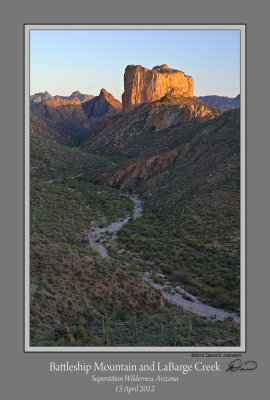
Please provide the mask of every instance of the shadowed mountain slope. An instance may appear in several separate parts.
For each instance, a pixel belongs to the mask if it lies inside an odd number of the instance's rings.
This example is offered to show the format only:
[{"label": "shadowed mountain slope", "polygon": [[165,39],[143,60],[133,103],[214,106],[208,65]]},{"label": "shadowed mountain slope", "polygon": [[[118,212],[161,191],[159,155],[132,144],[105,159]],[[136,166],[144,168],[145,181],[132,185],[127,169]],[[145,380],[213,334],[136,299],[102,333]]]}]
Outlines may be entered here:
[{"label": "shadowed mountain slope", "polygon": [[30,113],[30,132],[33,134],[38,134],[49,139],[52,139],[64,144],[76,145],[84,138],[90,135],[89,121],[83,110],[82,106],[78,98],[69,100],[67,99],[48,100],[38,104],[31,108]]},{"label": "shadowed mountain slope", "polygon": [[109,93],[104,89],[102,89],[99,96],[97,96],[92,99],[81,104],[79,98],[77,97],[71,99],[55,98],[41,102],[33,106],[30,111],[31,133],[37,133],[47,138],[50,138],[64,144],[77,145],[88,137],[98,132],[103,128],[111,121],[121,115],[122,109],[121,103],[118,101]]},{"label": "shadowed mountain slope", "polygon": [[240,237],[240,127],[239,110],[231,110],[214,118],[201,120],[197,118],[162,131],[156,139],[154,146],[146,148],[143,155],[126,162],[122,167],[109,168],[100,181],[124,190],[137,193],[144,202],[144,214],[142,218],[127,225],[120,234],[119,243],[126,252],[126,256],[144,263],[146,271],[151,271],[154,277],[161,274],[175,286],[181,284],[190,293],[217,307],[221,307],[233,311],[239,311]]},{"label": "shadowed mountain slope", "polygon": [[[144,154],[116,171],[110,171],[112,176],[107,180],[109,184],[138,191],[145,197],[151,197],[155,191],[159,191],[159,197],[166,190],[166,203],[169,199],[167,189],[172,186],[172,199],[178,198],[176,188],[180,189],[181,195],[202,189],[202,184],[206,192],[212,187],[221,187],[228,178],[227,174],[233,168],[236,177],[239,169],[239,110],[225,112],[216,118],[203,120],[197,119],[191,120],[184,124],[180,124],[162,131],[157,134],[153,143],[144,150]],[[211,179],[208,178],[211,173]]]},{"label": "shadowed mountain slope", "polygon": [[89,128],[89,122],[87,117],[84,112],[79,99],[77,97],[73,99],[58,99],[48,100],[41,103],[36,106],[36,109],[39,114],[45,117],[52,122],[57,123],[65,121],[72,121],[77,124],[85,128]]},{"label": "shadowed mountain slope", "polygon": [[83,109],[85,113],[89,119],[90,123],[90,129],[92,133],[102,130],[110,121],[122,114],[122,106],[120,102],[113,97],[113,95],[108,92],[104,89],[102,89],[99,95],[88,101],[82,104]]},{"label": "shadowed mountain slope", "polygon": [[145,103],[110,124],[102,132],[88,139],[83,146],[92,150],[109,154],[121,154],[131,156],[137,156],[144,153],[155,139],[159,132],[171,127],[180,123],[185,123],[194,118],[200,118],[205,117],[212,118],[219,113],[217,110],[192,97],[166,95],[159,100],[149,103]]},{"label": "shadowed mountain slope", "polygon": [[69,96],[63,96],[57,95],[53,97],[56,99],[73,99],[77,97],[80,101],[82,103],[83,103],[90,100],[95,97],[92,95],[86,94],[82,94],[80,91],[76,90]]}]

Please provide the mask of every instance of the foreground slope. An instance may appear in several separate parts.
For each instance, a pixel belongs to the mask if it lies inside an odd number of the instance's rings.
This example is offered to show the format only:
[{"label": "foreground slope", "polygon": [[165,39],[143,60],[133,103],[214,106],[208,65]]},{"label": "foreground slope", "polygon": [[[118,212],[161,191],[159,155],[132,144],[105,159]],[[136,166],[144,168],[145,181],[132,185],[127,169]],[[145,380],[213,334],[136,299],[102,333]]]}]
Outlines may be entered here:
[{"label": "foreground slope", "polygon": [[112,161],[55,143],[38,136],[31,136],[31,311],[31,330],[32,344],[39,345],[62,345],[70,343],[88,345],[103,345],[102,332],[102,319],[111,320],[112,312],[118,318],[126,313],[145,310],[152,310],[164,305],[161,295],[140,280],[135,271],[124,271],[118,261],[104,260],[90,246],[90,228],[96,226],[106,226],[120,218],[124,218],[132,212],[133,205],[131,200],[116,189],[93,184],[93,179],[99,170],[109,165]]},{"label": "foreground slope", "polygon": [[115,156],[102,157],[54,142],[37,134],[31,136],[31,300],[31,344],[37,346],[146,346],[218,345],[223,346],[239,344],[239,328],[233,321],[212,322],[188,313],[167,303],[161,295],[148,284],[142,281],[137,264],[131,264],[123,257],[117,256],[112,259],[104,259],[92,249],[89,240],[90,228],[96,226],[106,226],[112,222],[129,214],[132,210],[132,202],[120,190],[93,183],[106,169],[126,160]]}]

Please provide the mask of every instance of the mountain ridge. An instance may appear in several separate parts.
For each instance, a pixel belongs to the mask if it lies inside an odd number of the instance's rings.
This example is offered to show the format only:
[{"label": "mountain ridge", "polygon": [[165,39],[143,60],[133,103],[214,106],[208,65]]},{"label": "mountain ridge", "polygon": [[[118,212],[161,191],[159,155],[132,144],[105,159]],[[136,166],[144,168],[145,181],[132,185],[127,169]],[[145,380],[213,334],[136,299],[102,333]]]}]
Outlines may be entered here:
[{"label": "mountain ridge", "polygon": [[43,92],[36,93],[30,96],[30,107],[31,107],[42,102],[46,100],[53,99],[74,99],[75,97],[79,98],[80,102],[82,103],[91,99],[95,97],[92,95],[86,94],[82,94],[80,91],[76,90],[69,96],[57,95],[53,96],[49,93],[47,91]]},{"label": "mountain ridge", "polygon": [[[43,132],[46,137],[51,134],[53,139],[62,142],[60,143],[78,144],[78,142],[98,132],[103,128],[111,121],[121,115],[122,111],[122,106],[120,102],[114,98],[114,96],[102,88],[99,95],[92,98],[82,103],[78,97],[68,98],[49,98],[32,106],[30,110],[31,132]],[[74,96],[78,92],[73,92]],[[50,96],[47,94],[46,98]]]},{"label": "mountain ridge", "polygon": [[212,95],[202,96],[196,97],[200,100],[214,107],[222,109],[224,111],[230,110],[231,109],[240,108],[240,94],[237,95],[237,96],[233,98],[224,96]]},{"label": "mountain ridge", "polygon": [[67,121],[72,120],[77,124],[85,128],[89,128],[89,122],[84,112],[80,101],[78,97],[71,99],[51,99],[47,100],[35,105],[35,110],[46,118],[52,122],[57,123],[67,120]]},{"label": "mountain ridge", "polygon": [[128,113],[123,115],[106,127],[97,135],[91,137],[83,143],[83,148],[88,148],[94,151],[117,154],[124,154],[129,156],[133,156],[143,151],[144,143],[148,145],[158,132],[171,127],[179,123],[184,123],[191,119],[207,117],[211,118],[219,114],[218,110],[205,104],[199,100],[193,97],[178,96],[169,94],[156,101],[144,103]]}]

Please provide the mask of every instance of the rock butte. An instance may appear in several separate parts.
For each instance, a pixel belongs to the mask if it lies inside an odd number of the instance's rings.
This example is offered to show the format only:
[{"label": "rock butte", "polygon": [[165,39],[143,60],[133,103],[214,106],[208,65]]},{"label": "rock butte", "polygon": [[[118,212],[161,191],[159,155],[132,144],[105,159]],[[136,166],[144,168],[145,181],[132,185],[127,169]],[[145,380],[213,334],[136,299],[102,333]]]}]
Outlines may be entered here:
[{"label": "rock butte", "polygon": [[150,70],[139,65],[128,65],[125,70],[124,81],[124,92],[122,96],[123,114],[127,113],[140,104],[157,100],[169,93],[173,95],[180,95],[188,97],[193,97],[194,81],[192,77],[187,75],[183,72],[169,67],[165,64],[160,65],[162,66],[157,66]]}]

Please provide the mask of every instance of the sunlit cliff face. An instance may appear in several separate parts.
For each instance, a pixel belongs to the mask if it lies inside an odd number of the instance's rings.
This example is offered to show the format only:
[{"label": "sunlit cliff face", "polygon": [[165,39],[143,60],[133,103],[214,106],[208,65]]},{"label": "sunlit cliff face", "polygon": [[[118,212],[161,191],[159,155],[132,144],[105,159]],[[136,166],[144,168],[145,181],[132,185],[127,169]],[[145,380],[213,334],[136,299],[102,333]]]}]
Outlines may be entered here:
[{"label": "sunlit cliff face", "polygon": [[136,66],[130,65],[126,67],[124,78],[124,92],[122,96],[123,110],[124,114],[130,111],[137,106],[146,102],[151,102],[159,99],[167,94],[180,95],[188,97],[193,97],[194,81],[191,76],[187,76],[184,72],[174,69],[172,69],[165,64],[160,65],[162,66],[157,66],[150,70],[139,65]]}]

